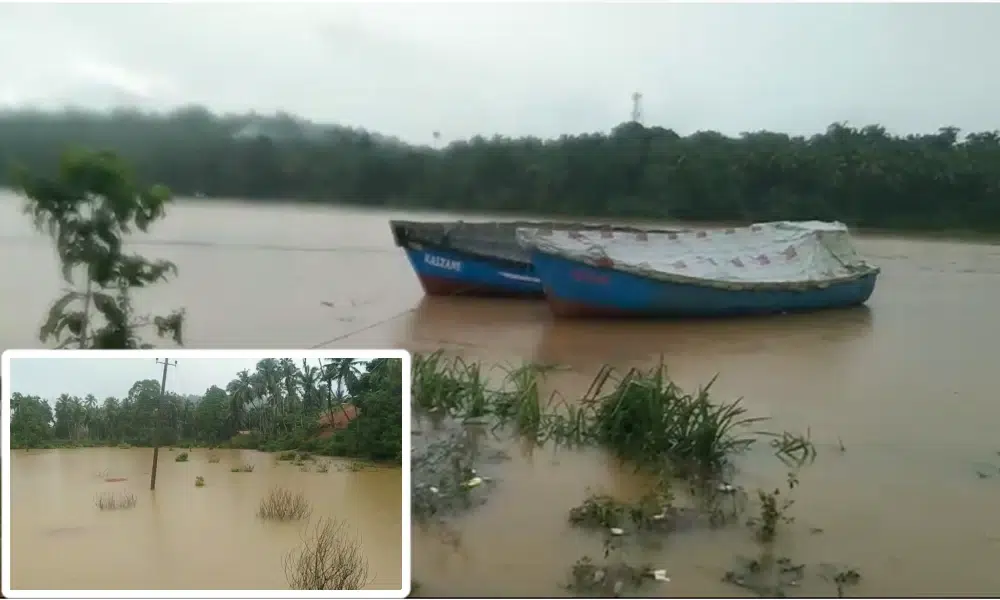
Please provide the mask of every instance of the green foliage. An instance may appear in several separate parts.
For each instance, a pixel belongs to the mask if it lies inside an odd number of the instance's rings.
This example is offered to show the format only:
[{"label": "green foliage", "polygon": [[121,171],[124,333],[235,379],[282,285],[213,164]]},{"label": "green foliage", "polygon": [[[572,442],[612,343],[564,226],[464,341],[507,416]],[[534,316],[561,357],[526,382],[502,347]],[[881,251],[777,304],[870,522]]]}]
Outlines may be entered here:
[{"label": "green foliage", "polygon": [[[402,365],[399,359],[378,359],[366,362],[352,359],[338,359],[315,365],[303,362],[300,366],[290,359],[267,359],[259,361],[254,372],[244,371],[224,387],[212,386],[201,397],[166,393],[161,406],[159,382],[151,379],[135,382],[126,398],[106,398],[102,404],[92,395],[82,399],[63,394],[51,404],[40,398],[12,394],[11,444],[16,448],[37,448],[55,444],[145,446],[153,445],[157,406],[161,412],[159,440],[162,445],[192,448],[181,440],[194,440],[201,446],[215,446],[227,441],[230,448],[286,451],[289,460],[309,458],[309,452],[379,461],[401,461],[402,448]],[[325,413],[337,414],[345,410],[345,403],[357,406],[360,416],[341,429],[323,431],[319,418]],[[188,460],[187,451],[177,454],[175,461]],[[252,471],[254,465],[246,465],[243,470]]]},{"label": "green foliage", "polygon": [[[131,291],[167,279],[177,271],[169,261],[151,261],[137,254],[127,254],[124,248],[126,236],[136,230],[145,232],[152,223],[164,216],[170,193],[163,185],[141,188],[128,166],[114,153],[71,150],[63,154],[55,177],[38,176],[23,168],[17,169],[13,181],[16,190],[27,199],[25,212],[31,216],[37,229],[48,234],[54,241],[65,281],[70,286],[51,307],[39,334],[42,343],[54,338],[59,348],[127,349],[152,347],[139,339],[138,329],[153,326],[159,337],[170,336],[177,345],[182,343],[183,310],[166,316],[136,317],[131,301]],[[75,289],[75,276],[82,267],[84,290]],[[95,318],[94,310],[104,320],[102,325]]]},{"label": "green foliage", "polygon": [[335,432],[320,448],[320,453],[337,456],[352,456],[377,461],[401,461],[403,440],[402,431],[402,363],[400,359],[375,359],[368,364],[368,370],[359,377],[357,387],[359,398],[363,399],[359,405],[362,411],[362,416],[350,422],[345,429]]},{"label": "green foliage", "polygon": [[[0,112],[1,154],[40,172],[50,169],[64,145],[76,143],[111,148],[133,163],[143,178],[164,182],[180,194],[264,199],[283,198],[441,209],[712,221],[757,221],[777,219],[837,219],[862,227],[1000,231],[1000,135],[996,132],[967,133],[963,138],[950,126],[931,134],[893,135],[877,124],[861,127],[833,124],[824,132],[809,137],[762,131],[730,137],[709,130],[682,137],[668,128],[626,122],[607,132],[561,136],[557,139],[479,137],[453,142],[441,148],[414,146],[374,133],[343,127],[322,127],[287,116],[216,116],[199,107],[188,107],[163,116],[118,109],[110,116],[76,110],[53,114],[29,110]],[[250,124],[267,136],[241,135]]]},{"label": "green foliage", "polygon": [[52,426],[54,417],[51,405],[40,398],[35,396],[27,396],[14,392],[11,396],[11,420],[10,431],[12,448],[41,447],[53,438]]}]

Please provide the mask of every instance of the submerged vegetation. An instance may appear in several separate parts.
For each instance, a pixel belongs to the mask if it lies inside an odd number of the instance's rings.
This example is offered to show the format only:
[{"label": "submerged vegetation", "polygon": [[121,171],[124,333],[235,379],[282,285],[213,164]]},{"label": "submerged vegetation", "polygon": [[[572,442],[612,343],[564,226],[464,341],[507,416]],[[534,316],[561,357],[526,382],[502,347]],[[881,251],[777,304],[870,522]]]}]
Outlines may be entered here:
[{"label": "submerged vegetation", "polygon": [[[552,368],[532,365],[493,370],[439,353],[414,356],[412,399],[418,420],[462,425],[457,432],[414,449],[412,513],[419,521],[475,506],[472,497],[493,480],[477,472],[483,457],[484,436],[513,436],[523,443],[569,449],[600,448],[649,476],[649,490],[632,503],[604,493],[593,493],[568,512],[569,524],[595,532],[600,540],[603,561],[585,555],[570,568],[569,591],[584,596],[617,596],[637,591],[648,583],[669,581],[665,570],[649,565],[633,565],[627,559],[626,545],[702,530],[744,526],[761,551],[753,560],[739,557],[737,569],[719,568],[721,580],[767,596],[782,595],[806,576],[807,567],[775,555],[775,543],[784,528],[794,524],[792,491],[798,487],[798,472],[816,460],[816,449],[808,435],[767,429],[768,418],[750,415],[740,399],[718,402],[711,395],[712,382],[692,394],[680,388],[668,376],[664,364],[622,372],[602,367],[582,397],[543,396],[541,383]],[[757,446],[775,456],[788,471],[785,489],[759,489],[752,494],[737,484],[739,459]],[[857,571],[845,567],[829,576],[829,566],[819,565],[821,577],[835,583],[838,595],[861,579]]]},{"label": "submerged vegetation", "polygon": [[419,146],[364,130],[315,124],[290,115],[216,115],[201,107],[187,107],[162,115],[121,108],[112,112],[12,110],[0,112],[0,162],[16,162],[43,173],[51,169],[64,145],[81,144],[114,150],[135,165],[142,177],[164,183],[180,194],[270,200],[283,198],[322,202],[350,201],[366,205],[451,210],[712,221],[836,219],[857,227],[1000,232],[1000,134],[994,131],[961,133],[953,126],[922,134],[895,134],[876,124],[859,126],[837,123],[810,137],[758,130],[731,137],[709,130],[682,136],[665,126],[623,123],[610,130],[548,139],[483,136]]},{"label": "submerged vegetation", "polygon": [[260,519],[280,521],[289,521],[306,519],[312,514],[312,508],[310,504],[302,493],[294,493],[282,487],[275,487],[261,500],[257,515]]},{"label": "submerged vegetation", "polygon": [[98,509],[103,511],[110,510],[121,510],[133,508],[137,505],[137,499],[135,495],[129,492],[105,492],[97,495],[95,499],[95,505]]},{"label": "submerged vegetation", "polygon": [[770,441],[775,455],[792,465],[804,465],[815,459],[815,450],[807,437],[784,432],[776,433],[758,429],[767,419],[748,416],[740,400],[717,404],[710,397],[711,383],[694,394],[687,393],[671,381],[663,364],[647,370],[633,369],[621,375],[606,366],[595,377],[587,392],[581,398],[571,401],[558,395],[542,397],[539,383],[549,369],[530,364],[504,370],[501,385],[491,389],[487,373],[479,366],[459,359],[447,360],[442,352],[414,356],[413,377],[413,402],[423,413],[463,420],[490,418],[494,430],[507,426],[519,436],[543,444],[549,442],[566,447],[598,445],[645,468],[668,468],[673,475],[711,480],[723,477],[733,468],[732,460],[762,440]]},{"label": "submerged vegetation", "polygon": [[[265,451],[291,450],[380,461],[400,462],[402,451],[402,367],[400,359],[379,359],[364,361],[348,358],[298,364],[289,359],[267,359],[259,361],[254,372],[243,371],[224,386],[212,386],[200,396],[183,396],[168,392],[162,399],[162,417],[157,424],[153,421],[160,398],[160,382],[150,379],[136,382],[124,398],[106,398],[102,402],[90,395],[85,398],[63,395],[50,403],[38,397],[12,393],[11,443],[13,448],[42,448],[60,446],[151,446],[157,425],[161,444],[190,447],[194,445],[257,449]],[[180,452],[173,459],[179,463],[188,460],[188,452]]]}]

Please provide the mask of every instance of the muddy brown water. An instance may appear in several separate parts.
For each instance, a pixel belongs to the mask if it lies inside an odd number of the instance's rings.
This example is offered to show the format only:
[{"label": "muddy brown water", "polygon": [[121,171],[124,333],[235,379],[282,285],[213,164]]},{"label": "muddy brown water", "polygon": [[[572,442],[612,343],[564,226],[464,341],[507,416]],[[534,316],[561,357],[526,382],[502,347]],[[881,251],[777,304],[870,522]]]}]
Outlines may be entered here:
[{"label": "muddy brown water", "polygon": [[[327,473],[305,472],[287,462],[277,463],[273,454],[233,450],[215,450],[221,461],[208,463],[209,450],[191,449],[189,462],[174,462],[177,451],[161,451],[155,494],[148,489],[152,449],[87,448],[79,449],[16,451],[12,454],[11,493],[12,588],[26,589],[288,589],[282,560],[301,545],[308,526],[303,523],[269,523],[256,519],[258,504],[274,485],[303,493],[313,506],[312,518],[333,517],[342,521],[361,542],[373,579],[370,589],[399,589],[401,578],[400,469],[381,468],[353,471],[347,461],[333,461]],[[94,504],[98,495],[106,492],[134,494],[137,506],[129,510],[99,511]],[[252,473],[231,473],[231,468],[248,464],[256,465]],[[197,489],[193,484],[197,476],[205,477],[205,486]],[[51,558],[59,556],[57,568]]]},{"label": "muddy brown water", "polygon": [[[832,562],[856,567],[864,577],[855,595],[993,595],[1000,587],[1000,412],[995,375],[1000,336],[996,307],[1000,292],[1000,245],[866,236],[858,245],[884,272],[867,309],[747,320],[648,322],[552,322],[543,303],[462,299],[425,299],[403,255],[392,244],[387,218],[434,218],[406,213],[200,202],[176,206],[140,250],[149,255],[175,260],[182,275],[139,304],[154,311],[184,305],[188,310],[188,347],[402,347],[420,352],[444,348],[453,354],[493,363],[538,360],[566,365],[545,384],[567,396],[580,393],[602,363],[623,367],[653,365],[662,355],[675,379],[692,388],[720,373],[714,392],[724,400],[742,396],[752,413],[773,417],[771,428],[809,429],[819,448],[818,462],[801,472],[792,513],[798,520],[779,535],[777,551],[804,563]],[[485,505],[451,522],[448,536],[435,527],[413,527],[413,574],[425,595],[560,595],[570,566],[584,553],[600,559],[600,539],[568,527],[566,513],[593,489],[634,496],[649,482],[597,452],[528,452],[511,445],[509,462],[490,467],[499,480]],[[5,347],[37,347],[36,325],[60,286],[49,243],[33,234],[14,203],[0,202],[0,246],[18,259],[0,264],[0,339]],[[751,554],[755,548],[745,528],[677,536],[658,549],[632,550],[631,558],[667,569],[672,582],[648,589],[651,595],[739,595],[745,593],[719,581],[737,554]],[[746,459],[738,482],[752,489],[782,485],[786,471],[763,450]],[[799,593],[833,594],[831,586],[807,579]],[[60,534],[66,539],[98,539],[81,532]],[[170,545],[150,545],[166,555]]]}]

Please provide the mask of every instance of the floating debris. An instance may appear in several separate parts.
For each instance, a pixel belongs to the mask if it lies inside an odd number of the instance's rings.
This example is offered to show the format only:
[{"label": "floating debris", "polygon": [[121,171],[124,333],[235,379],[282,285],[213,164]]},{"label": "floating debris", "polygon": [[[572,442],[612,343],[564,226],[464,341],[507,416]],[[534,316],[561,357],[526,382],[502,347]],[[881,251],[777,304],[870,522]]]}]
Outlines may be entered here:
[{"label": "floating debris", "polygon": [[623,562],[613,562],[605,564],[597,565],[588,557],[583,557],[571,568],[571,581],[565,588],[576,595],[591,597],[618,597],[625,593],[638,591],[644,583],[652,581],[652,571],[649,567],[638,568]]},{"label": "floating debris", "polygon": [[617,536],[621,536],[625,534],[625,533],[624,529],[617,527],[611,527],[609,530],[611,534],[612,535]]},{"label": "floating debris", "polygon": [[446,516],[469,510],[485,502],[488,492],[493,487],[491,478],[479,475],[474,465],[479,456],[481,434],[449,419],[423,431],[411,456],[413,486],[411,507],[415,520]]}]

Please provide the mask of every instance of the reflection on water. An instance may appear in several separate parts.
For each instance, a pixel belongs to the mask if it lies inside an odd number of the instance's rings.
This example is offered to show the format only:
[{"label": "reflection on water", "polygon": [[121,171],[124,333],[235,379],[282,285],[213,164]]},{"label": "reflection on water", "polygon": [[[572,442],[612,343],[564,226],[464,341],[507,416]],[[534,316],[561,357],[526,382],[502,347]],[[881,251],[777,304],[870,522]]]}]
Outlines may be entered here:
[{"label": "reflection on water", "polygon": [[[337,461],[328,473],[304,472],[287,463],[278,464],[272,455],[250,451],[216,450],[221,462],[209,465],[207,450],[192,450],[190,462],[173,462],[174,452],[162,451],[155,494],[148,489],[152,449],[96,448],[18,451],[12,453],[11,495],[12,588],[26,589],[288,589],[282,561],[289,552],[301,546],[305,523],[268,523],[255,518],[260,499],[275,485],[303,493],[313,506],[313,519],[332,516],[345,522],[360,539],[374,579],[369,589],[399,589],[401,582],[401,470],[377,468],[355,472]],[[136,495],[137,505],[129,510],[99,511],[94,499],[103,492],[126,492]],[[230,469],[248,463],[256,465],[253,473],[231,473]],[[206,487],[194,487],[195,476],[205,477]]]},{"label": "reflection on water", "polygon": [[545,303],[534,300],[470,298],[424,297],[404,320],[400,336],[411,350],[432,351],[444,349],[454,353],[481,352],[489,353],[493,348],[504,361],[513,356],[522,356],[528,360],[550,316]]},{"label": "reflection on water", "polygon": [[[151,238],[179,243],[146,246],[142,251],[178,262],[181,277],[140,300],[145,311],[187,307],[189,347],[306,347],[319,344],[342,348],[400,347],[425,352],[442,348],[469,359],[503,363],[537,360],[565,365],[546,386],[568,398],[582,394],[597,368],[608,362],[619,368],[654,365],[663,356],[674,379],[689,388],[720,375],[713,391],[720,400],[741,397],[752,414],[772,416],[769,428],[809,429],[821,452],[816,464],[802,472],[793,511],[796,521],[777,549],[803,562],[835,562],[855,565],[863,575],[859,595],[994,595],[1000,586],[1000,531],[1000,465],[995,374],[1000,333],[996,299],[1000,296],[1000,254],[996,246],[900,238],[862,238],[861,250],[884,269],[868,309],[738,320],[653,322],[554,322],[544,303],[471,299],[425,299],[404,255],[394,247],[386,221],[391,218],[423,218],[412,214],[201,202],[177,205]],[[414,577],[427,595],[560,595],[568,568],[584,553],[600,557],[600,541],[567,527],[566,513],[594,487],[628,496],[642,489],[644,480],[598,453],[526,452],[512,444],[512,460],[497,466],[499,481],[486,505],[452,523],[462,543],[414,527]],[[61,285],[48,243],[33,237],[15,206],[0,201],[0,246],[16,251],[20,260],[0,262],[0,345],[37,347],[36,326]],[[736,553],[752,551],[747,531],[739,529],[673,539],[665,548],[636,556],[668,569],[673,582],[650,593],[697,596],[739,593],[719,581]],[[749,487],[781,485],[786,474],[774,460],[747,460],[739,482]],[[200,557],[204,572],[234,569],[220,541],[212,558],[203,557],[199,544],[177,541],[176,552]],[[181,515],[135,511],[151,521],[178,538],[196,537],[200,530],[185,526]],[[272,558],[237,562],[247,578],[282,578],[259,567]],[[180,514],[194,488],[184,485],[165,504]],[[256,494],[225,487],[232,506],[256,502]],[[94,539],[87,534],[68,530],[45,539]],[[87,523],[47,523],[46,528],[76,527]],[[831,588],[806,588],[801,592],[831,594]],[[247,526],[246,544],[259,534]]]}]

